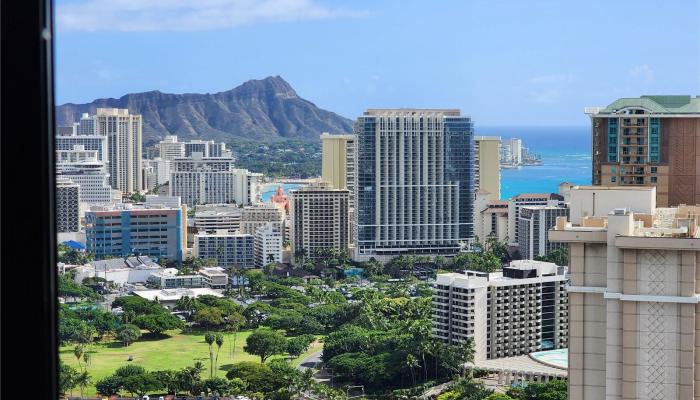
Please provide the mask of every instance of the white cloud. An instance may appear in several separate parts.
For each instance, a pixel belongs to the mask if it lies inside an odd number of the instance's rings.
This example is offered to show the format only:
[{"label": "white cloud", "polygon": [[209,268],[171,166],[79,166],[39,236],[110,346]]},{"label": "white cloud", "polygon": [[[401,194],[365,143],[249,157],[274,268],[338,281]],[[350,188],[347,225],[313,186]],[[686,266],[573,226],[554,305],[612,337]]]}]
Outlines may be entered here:
[{"label": "white cloud", "polygon": [[644,82],[649,82],[653,81],[654,75],[653,70],[650,66],[645,64],[635,66],[628,71],[628,77],[636,80],[640,80]]},{"label": "white cloud", "polygon": [[331,8],[318,4],[316,0],[81,0],[76,2],[58,4],[56,16],[58,30],[75,31],[187,31],[223,29],[263,22],[271,22],[360,17],[368,15],[367,11],[362,11],[338,8]]}]

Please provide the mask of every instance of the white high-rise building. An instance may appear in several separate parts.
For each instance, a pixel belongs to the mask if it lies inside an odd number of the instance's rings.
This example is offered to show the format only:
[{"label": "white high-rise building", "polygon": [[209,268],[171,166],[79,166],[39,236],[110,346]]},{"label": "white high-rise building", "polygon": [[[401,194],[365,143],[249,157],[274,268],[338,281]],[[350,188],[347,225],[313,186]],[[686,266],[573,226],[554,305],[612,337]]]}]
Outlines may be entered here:
[{"label": "white high-rise building", "polygon": [[399,254],[454,255],[473,239],[474,164],[473,159],[473,125],[470,117],[462,116],[458,109],[369,109],[355,123],[356,145],[356,180],[355,215],[357,234],[354,252],[355,260],[366,260],[372,257],[385,261]]},{"label": "white high-rise building", "polygon": [[178,137],[173,135],[168,135],[162,140],[158,143],[159,153],[161,159],[171,161],[177,158],[185,157],[185,148],[183,142],[178,142]]},{"label": "white high-rise building", "polygon": [[437,274],[432,306],[433,333],[434,337],[448,344],[459,344],[470,338],[475,342],[475,362],[478,367],[480,361],[491,359],[524,355],[537,351],[566,348],[568,343],[568,303],[566,287],[566,268],[551,263],[527,260],[516,260],[500,272],[488,273],[469,271],[455,273]]},{"label": "white high-rise building", "polygon": [[283,233],[281,228],[277,225],[269,222],[257,228],[254,238],[254,249],[255,265],[258,269],[270,263],[278,263],[282,262]]},{"label": "white high-rise building", "polygon": [[198,206],[193,219],[195,228],[199,231],[213,231],[224,230],[232,233],[240,230],[241,221],[241,217],[243,213],[243,209],[235,205],[225,204],[220,205],[206,205]]},{"label": "white high-rise building", "polygon": [[[85,136],[73,135],[60,135],[55,137],[55,148],[57,152],[57,157],[59,156],[58,152],[69,152],[65,154],[75,154],[74,151],[77,146],[82,146],[83,151],[97,151],[97,160],[108,163],[109,159],[107,141],[107,137],[99,135],[89,135]],[[63,156],[66,157],[73,157],[71,156]]]},{"label": "white high-rise building", "polygon": [[555,227],[557,217],[568,217],[569,209],[564,205],[539,205],[535,206],[525,206],[521,208],[517,226],[519,250],[521,258],[531,260],[538,256],[543,256],[549,254],[550,252],[563,246],[561,243],[553,242],[549,241],[547,235],[549,230]]},{"label": "white high-rise building", "polygon": [[60,233],[69,232],[76,232],[80,231],[80,189],[79,185],[66,178],[58,178],[56,181],[56,202],[55,206],[56,214],[56,231]]},{"label": "white high-rise building", "polygon": [[248,234],[255,234],[258,228],[268,222],[270,222],[284,230],[284,223],[285,219],[283,210],[273,204],[267,203],[263,203],[245,207],[241,215],[240,224],[240,232]]},{"label": "white high-rise building", "polygon": [[510,151],[512,163],[518,165],[522,163],[522,140],[517,138],[510,138],[509,141]]},{"label": "white high-rise building", "polygon": [[236,174],[233,158],[218,157],[214,158],[203,157],[201,153],[193,153],[191,158],[177,158],[172,161],[172,169],[169,187],[170,194],[180,196],[183,202],[189,206],[204,204],[226,204],[236,202]]},{"label": "white high-rise building", "polygon": [[249,205],[257,203],[257,198],[260,187],[260,183],[262,180],[263,174],[259,173],[253,173],[246,169],[234,169],[234,201],[239,205]]},{"label": "white high-rise building", "polygon": [[557,206],[563,203],[564,197],[558,194],[552,193],[524,193],[512,197],[508,202],[508,239],[511,244],[516,245],[519,243],[518,223],[522,207],[529,206]]},{"label": "white high-rise building", "polygon": [[98,159],[99,150],[86,150],[84,145],[74,145],[71,150],[56,150],[56,173],[58,177],[70,179],[74,183],[79,185],[80,197],[81,202],[88,206],[109,203],[111,202],[114,196],[113,191],[109,184],[109,175],[105,163]]},{"label": "white high-rise building", "polygon": [[128,109],[106,108],[97,108],[96,114],[92,116],[83,113],[78,130],[78,137],[83,135],[90,136],[103,136],[107,138],[107,154],[109,162],[108,168],[110,176],[110,185],[123,193],[133,193],[142,190],[142,115],[129,114]]}]

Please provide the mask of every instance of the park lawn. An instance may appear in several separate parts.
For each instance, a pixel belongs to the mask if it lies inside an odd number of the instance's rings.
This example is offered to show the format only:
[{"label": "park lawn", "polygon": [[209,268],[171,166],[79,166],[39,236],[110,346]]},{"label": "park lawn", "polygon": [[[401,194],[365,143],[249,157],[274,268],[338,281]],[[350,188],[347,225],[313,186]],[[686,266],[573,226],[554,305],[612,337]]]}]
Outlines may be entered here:
[{"label": "park lawn", "polygon": [[[209,353],[208,346],[204,340],[204,332],[197,331],[183,334],[180,330],[168,331],[169,336],[164,336],[160,338],[151,338],[147,335],[143,336],[140,340],[125,347],[121,343],[109,339],[104,343],[96,343],[92,345],[92,351],[90,355],[90,364],[87,369],[91,376],[93,383],[111,374],[121,366],[129,364],[142,365],[147,371],[166,370],[178,370],[188,366],[192,366],[196,361],[202,362],[207,370],[202,374],[202,378],[209,378]],[[224,344],[220,350],[218,364],[218,376],[225,377],[225,372],[235,363],[243,361],[260,361],[259,357],[246,353],[243,349],[246,339],[252,331],[242,331],[237,334],[233,359],[229,354],[229,335],[224,334]],[[77,361],[73,353],[75,345],[61,346],[59,353],[61,361],[79,370]],[[317,341],[312,344],[307,352],[291,362],[296,366],[308,355],[322,348],[322,344]],[[85,395],[91,396],[97,393],[92,385],[85,390]],[[131,354],[133,361],[126,361]],[[214,355],[216,358],[216,345],[214,345]],[[73,392],[78,393],[79,389],[75,388]],[[285,357],[275,356],[270,359]],[[233,334],[230,339],[233,343]],[[85,364],[81,359],[81,365]]]}]

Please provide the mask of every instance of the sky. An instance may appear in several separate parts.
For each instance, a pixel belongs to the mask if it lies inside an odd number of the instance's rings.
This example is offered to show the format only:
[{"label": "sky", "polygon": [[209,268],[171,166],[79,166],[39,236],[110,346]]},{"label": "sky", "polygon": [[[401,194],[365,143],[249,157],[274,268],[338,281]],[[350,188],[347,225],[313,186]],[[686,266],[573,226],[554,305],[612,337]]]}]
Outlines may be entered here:
[{"label": "sky", "polygon": [[700,0],[656,1],[604,0],[571,1],[472,0],[396,1],[266,0],[56,0],[55,17],[56,102],[86,103],[96,99],[152,90],[173,93],[212,93],[228,90],[248,80],[278,74],[288,81],[302,98],[351,119],[371,107],[459,108],[479,125],[504,126],[538,126],[585,125],[589,122],[582,109],[587,106],[605,106],[621,97],[636,97],[646,94],[700,94]]}]

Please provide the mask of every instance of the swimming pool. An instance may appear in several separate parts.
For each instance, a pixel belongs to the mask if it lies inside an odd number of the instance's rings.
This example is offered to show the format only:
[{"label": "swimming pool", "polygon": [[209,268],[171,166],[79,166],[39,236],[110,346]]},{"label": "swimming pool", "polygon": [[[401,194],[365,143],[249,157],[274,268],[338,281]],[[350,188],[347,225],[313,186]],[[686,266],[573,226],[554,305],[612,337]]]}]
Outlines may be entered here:
[{"label": "swimming pool", "polygon": [[550,366],[563,369],[568,369],[568,347],[563,349],[549,350],[545,351],[535,352],[528,355],[532,358],[537,361]]}]

